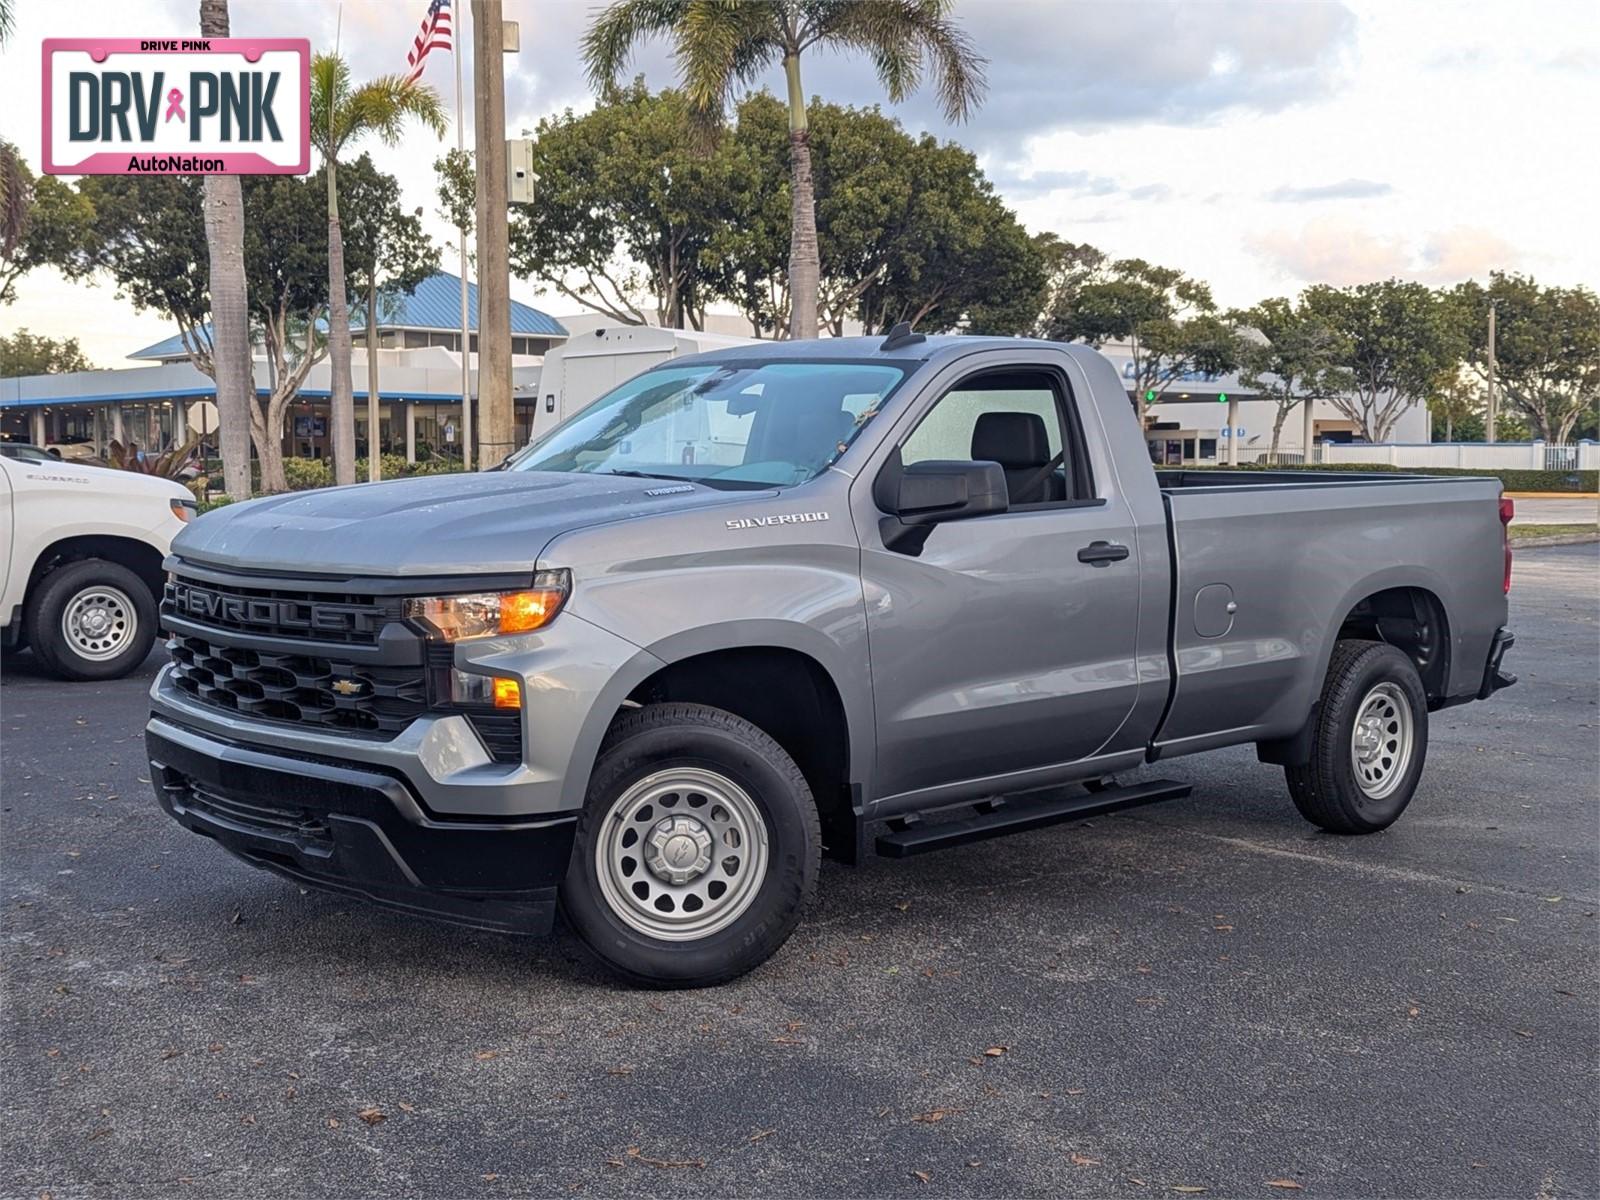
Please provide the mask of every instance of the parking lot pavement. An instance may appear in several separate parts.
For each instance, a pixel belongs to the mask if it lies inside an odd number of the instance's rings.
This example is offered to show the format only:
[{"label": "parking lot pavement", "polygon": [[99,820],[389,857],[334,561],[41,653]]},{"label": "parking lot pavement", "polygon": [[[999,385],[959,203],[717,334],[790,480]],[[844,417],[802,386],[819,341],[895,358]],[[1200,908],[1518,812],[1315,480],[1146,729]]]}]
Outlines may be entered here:
[{"label": "parking lot pavement", "polygon": [[1515,501],[1515,513],[1512,523],[1516,525],[1576,525],[1600,523],[1600,502],[1591,497],[1568,499],[1519,499]]},{"label": "parking lot pavement", "polygon": [[2,1195],[107,1196],[907,1195],[1153,1196],[1202,1187],[1216,1195],[1403,1196],[1562,1196],[1600,1193],[1600,986],[1596,546],[1520,553],[1513,596],[1515,689],[1435,716],[1427,775],[1410,813],[1388,833],[1355,840],[1320,835],[1293,813],[1279,774],[1244,749],[1163,764],[1160,771],[1197,785],[1188,801],[894,863],[825,868],[816,906],[788,947],[754,976],[713,991],[655,994],[616,987],[566,938],[528,943],[428,925],[299,888],[235,862],[163,817],[150,796],[140,737],[153,659],[138,677],[107,686],[57,684],[34,676],[26,657],[8,663],[1,707],[0,928],[4,936]]}]

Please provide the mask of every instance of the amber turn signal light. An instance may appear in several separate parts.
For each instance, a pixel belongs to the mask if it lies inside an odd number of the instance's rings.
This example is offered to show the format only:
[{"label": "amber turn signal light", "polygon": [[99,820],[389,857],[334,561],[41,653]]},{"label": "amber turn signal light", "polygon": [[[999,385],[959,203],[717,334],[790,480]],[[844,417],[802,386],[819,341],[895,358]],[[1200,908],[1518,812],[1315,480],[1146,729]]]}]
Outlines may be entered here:
[{"label": "amber turn signal light", "polygon": [[493,682],[493,703],[495,708],[521,708],[520,682],[513,678],[501,677],[494,677]]}]

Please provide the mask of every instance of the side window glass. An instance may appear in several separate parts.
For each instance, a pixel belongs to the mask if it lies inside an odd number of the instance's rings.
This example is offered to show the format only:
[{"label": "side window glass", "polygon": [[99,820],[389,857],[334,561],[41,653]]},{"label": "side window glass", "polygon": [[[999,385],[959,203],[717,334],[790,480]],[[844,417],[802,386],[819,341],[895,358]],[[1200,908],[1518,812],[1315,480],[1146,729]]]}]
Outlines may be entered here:
[{"label": "side window glass", "polygon": [[1006,474],[1011,508],[1063,502],[1074,497],[1074,464],[1056,392],[1049,379],[1024,373],[981,377],[960,384],[940,398],[900,448],[904,465],[933,460],[973,460],[998,462]]}]

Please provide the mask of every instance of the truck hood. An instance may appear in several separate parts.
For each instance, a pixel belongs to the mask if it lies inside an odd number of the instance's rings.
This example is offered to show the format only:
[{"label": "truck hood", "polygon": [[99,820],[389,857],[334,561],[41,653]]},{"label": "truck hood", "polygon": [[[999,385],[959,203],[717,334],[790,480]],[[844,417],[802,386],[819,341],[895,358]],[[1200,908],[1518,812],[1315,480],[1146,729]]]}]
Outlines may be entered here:
[{"label": "truck hood", "polygon": [[301,574],[385,576],[529,573],[550,539],[572,529],[667,511],[726,504],[770,493],[720,491],[662,480],[576,473],[490,472],[431,476],[280,495],[227,506],[191,522],[174,542],[173,552],[185,561],[216,567]]}]

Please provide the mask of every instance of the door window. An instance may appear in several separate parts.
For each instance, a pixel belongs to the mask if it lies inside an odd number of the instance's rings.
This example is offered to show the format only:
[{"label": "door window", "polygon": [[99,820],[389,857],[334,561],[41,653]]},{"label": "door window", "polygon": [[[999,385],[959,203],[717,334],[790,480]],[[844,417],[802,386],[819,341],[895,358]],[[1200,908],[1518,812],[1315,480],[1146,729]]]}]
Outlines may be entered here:
[{"label": "door window", "polygon": [[1041,372],[986,373],[963,381],[940,398],[900,448],[903,465],[936,460],[997,461],[1005,472],[1011,509],[1025,508],[1087,500],[1093,497],[1081,437],[1067,420],[1065,402],[1054,377]]}]

